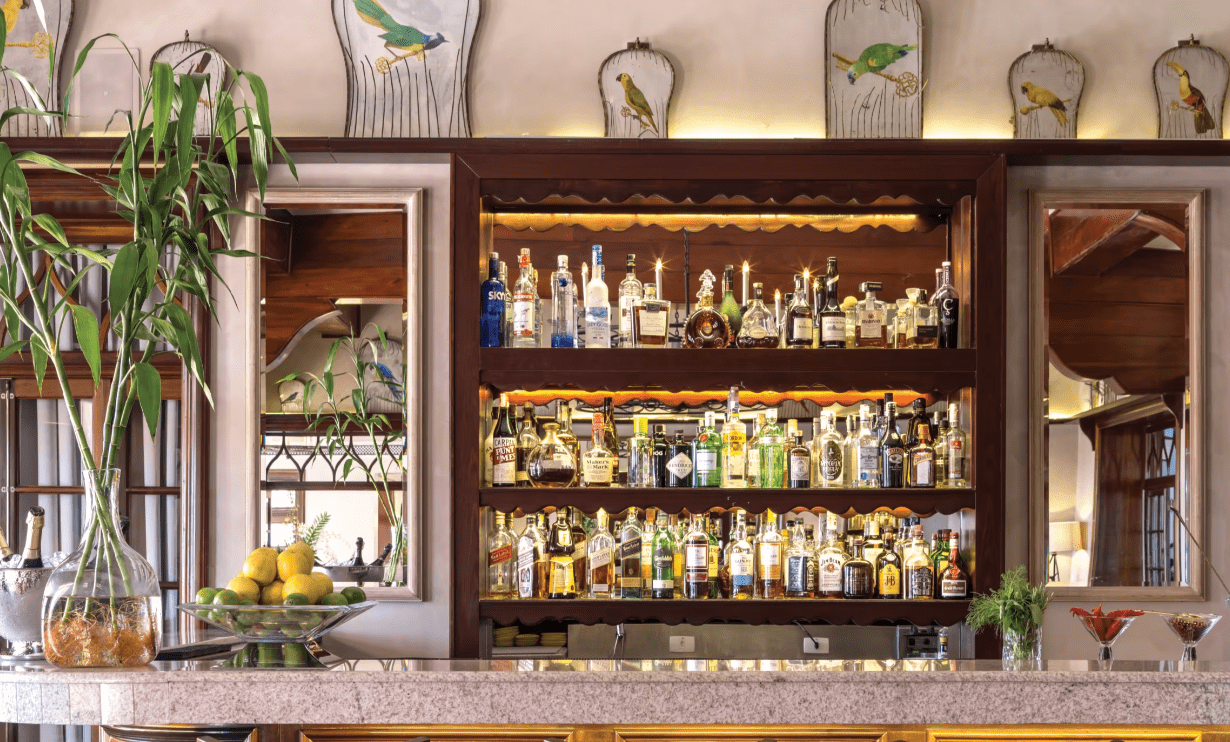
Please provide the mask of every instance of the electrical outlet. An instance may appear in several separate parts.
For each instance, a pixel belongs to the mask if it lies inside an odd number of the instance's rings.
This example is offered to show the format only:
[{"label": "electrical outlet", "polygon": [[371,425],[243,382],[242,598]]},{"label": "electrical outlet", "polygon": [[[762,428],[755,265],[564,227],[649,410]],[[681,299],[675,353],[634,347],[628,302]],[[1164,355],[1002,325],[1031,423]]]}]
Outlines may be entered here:
[{"label": "electrical outlet", "polygon": [[803,639],[803,648],[804,654],[829,654],[829,639],[825,637],[819,637],[814,640],[808,636]]},{"label": "electrical outlet", "polygon": [[690,653],[695,651],[695,638],[691,636],[671,636],[669,639],[669,647],[671,652],[680,653]]}]

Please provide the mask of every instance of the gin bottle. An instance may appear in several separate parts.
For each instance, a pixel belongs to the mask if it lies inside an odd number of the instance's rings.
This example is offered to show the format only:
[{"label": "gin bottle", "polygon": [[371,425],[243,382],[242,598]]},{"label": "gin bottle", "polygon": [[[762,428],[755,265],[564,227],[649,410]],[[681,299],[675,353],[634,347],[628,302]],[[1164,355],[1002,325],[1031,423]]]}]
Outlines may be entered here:
[{"label": "gin bottle", "polygon": [[836,430],[835,420],[832,413],[826,412],[821,419],[821,433],[816,448],[816,468],[817,480],[813,485],[823,488],[839,488],[845,486],[845,456],[842,437]]},{"label": "gin bottle", "polygon": [[480,347],[501,347],[503,343],[503,327],[505,308],[507,297],[505,285],[500,278],[500,264],[498,252],[491,252],[488,263],[488,278],[481,287],[480,332]]},{"label": "gin bottle", "polygon": [[786,477],[787,472],[786,451],[784,434],[777,422],[777,410],[771,409],[766,412],[766,423],[760,434],[759,451],[760,467],[759,488],[785,488],[787,484]]},{"label": "gin bottle", "polygon": [[693,455],[692,446],[685,439],[682,431],[676,431],[673,441],[669,444],[666,468],[667,473],[666,486],[678,488],[692,487],[693,463]]},{"label": "gin bottle", "polygon": [[664,425],[655,425],[651,442],[652,450],[652,469],[653,487],[667,487],[668,470],[667,466],[670,460],[669,445],[666,438]]},{"label": "gin bottle", "polygon": [[629,348],[636,347],[633,329],[634,315],[637,306],[645,296],[644,287],[635,275],[635,254],[628,254],[626,263],[627,271],[626,276],[621,282],[618,289],[619,315],[619,330],[615,347]]},{"label": "gin bottle", "polygon": [[766,418],[765,412],[756,412],[753,434],[749,439],[746,447],[747,455],[747,487],[757,489],[760,485],[760,453],[759,446],[761,432],[765,426]]},{"label": "gin bottle", "polygon": [[643,416],[633,416],[634,435],[629,442],[628,487],[656,487],[653,468],[653,442],[648,433],[648,418]]},{"label": "gin bottle", "polygon": [[692,459],[693,469],[693,483],[695,487],[720,487],[722,480],[722,441],[715,428],[715,413],[708,410],[705,414],[704,423],[693,443]]},{"label": "gin bottle", "polygon": [[746,445],[747,441],[746,428],[739,415],[738,387],[731,387],[728,398],[728,414],[722,432],[722,487],[731,488],[741,488],[746,486]]},{"label": "gin bottle", "polygon": [[763,284],[755,283],[753,287],[754,294],[741,321],[741,325],[736,338],[736,345],[740,348],[778,348],[779,340],[776,321],[773,311],[767,308],[763,301]]},{"label": "gin bottle", "polygon": [[553,327],[551,339],[551,348],[569,348],[576,347],[576,287],[569,269],[567,255],[558,255],[557,269],[552,275],[552,305]]},{"label": "gin bottle", "polygon": [[808,488],[812,487],[811,474],[812,466],[811,451],[804,445],[801,433],[795,433],[787,454],[788,464],[788,488]]},{"label": "gin bottle", "polygon": [[536,347],[534,339],[535,317],[537,290],[528,248],[522,248],[518,260],[520,275],[513,289],[512,347],[527,348]]},{"label": "gin bottle", "polygon": [[610,348],[611,325],[610,308],[608,287],[603,279],[602,262],[602,245],[594,245],[592,249],[593,272],[586,289],[586,348]]},{"label": "gin bottle", "polygon": [[858,480],[858,453],[857,440],[859,425],[857,412],[846,415],[846,431],[842,444],[844,455],[844,466],[843,487],[855,487]]}]

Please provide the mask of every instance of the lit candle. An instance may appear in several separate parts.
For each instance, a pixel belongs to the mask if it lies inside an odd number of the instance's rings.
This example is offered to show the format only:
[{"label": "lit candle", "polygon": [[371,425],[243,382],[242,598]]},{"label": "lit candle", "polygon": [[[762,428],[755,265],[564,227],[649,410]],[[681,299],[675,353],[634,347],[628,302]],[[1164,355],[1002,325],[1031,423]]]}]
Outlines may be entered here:
[{"label": "lit candle", "polygon": [[742,306],[747,306],[749,302],[749,293],[750,267],[748,261],[743,261],[742,274]]},{"label": "lit candle", "polygon": [[780,289],[775,289],[774,299],[775,307],[775,317],[779,327],[782,320],[782,295]]},{"label": "lit candle", "polygon": [[655,266],[655,281],[657,288],[658,299],[665,299],[665,293],[662,274],[662,263],[661,259],[657,259]]}]

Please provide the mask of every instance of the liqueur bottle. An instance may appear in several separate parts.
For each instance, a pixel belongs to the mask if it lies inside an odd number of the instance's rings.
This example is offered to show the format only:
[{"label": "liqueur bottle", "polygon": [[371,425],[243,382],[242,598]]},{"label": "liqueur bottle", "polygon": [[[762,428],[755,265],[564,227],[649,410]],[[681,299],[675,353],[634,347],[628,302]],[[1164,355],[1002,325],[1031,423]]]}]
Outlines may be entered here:
[{"label": "liqueur bottle", "polygon": [[938,310],[939,331],[938,344],[940,348],[959,348],[959,321],[960,299],[952,282],[951,263],[945,260],[942,264],[942,271],[941,280],[936,292],[932,299],[932,303]]},{"label": "liqueur bottle", "polygon": [[872,597],[874,578],[874,570],[872,566],[863,555],[863,542],[862,537],[855,537],[851,555],[843,565],[843,597],[849,599],[867,599]]},{"label": "liqueur bottle", "polygon": [[535,430],[531,403],[525,402],[524,411],[521,415],[520,424],[516,438],[516,459],[515,482],[517,486],[530,486],[529,475],[528,471],[530,454],[540,445],[541,441]]},{"label": "liqueur bottle", "polygon": [[819,310],[820,326],[820,348],[846,348],[846,314],[840,306],[841,298],[839,294],[838,283],[839,277],[836,257],[829,257],[823,286],[826,299],[824,306]]},{"label": "liqueur bottle", "polygon": [[741,328],[742,320],[740,308],[734,296],[734,265],[726,265],[724,269],[723,286],[724,297],[718,311],[726,318],[731,337],[736,338]]},{"label": "liqueur bottle", "polygon": [[902,585],[902,561],[896,550],[895,537],[894,532],[890,532],[885,535],[884,549],[876,560],[876,592],[881,599],[899,599],[903,598]]},{"label": "liqueur bottle", "polygon": [[518,259],[520,275],[513,288],[512,347],[531,348],[536,346],[534,341],[535,315],[537,292],[533,269],[530,259],[530,250],[522,247]]},{"label": "liqueur bottle", "polygon": [[738,600],[748,600],[754,596],[754,584],[755,580],[754,567],[755,557],[753,548],[747,537],[746,514],[740,510],[736,515],[736,522],[728,548],[726,561],[729,566],[730,578],[730,598]]},{"label": "liqueur bottle", "polygon": [[498,252],[491,252],[488,262],[488,278],[482,285],[480,292],[481,301],[480,310],[480,347],[501,347],[503,343],[503,330],[505,306],[508,299],[505,284],[500,280],[499,269],[500,264]]},{"label": "liqueur bottle", "polygon": [[626,262],[626,276],[621,282],[618,289],[619,315],[619,330],[616,347],[631,348],[636,346],[633,327],[636,307],[645,296],[644,285],[637,279],[635,271],[635,254],[628,254]]},{"label": "liqueur bottle", "polygon": [[548,597],[549,583],[549,564],[546,550],[545,523],[545,514],[538,513],[526,518],[526,526],[518,541],[517,566],[518,597],[522,599],[544,599]]},{"label": "liqueur bottle", "polygon": [[644,416],[633,416],[634,434],[629,443],[628,476],[628,487],[652,487],[656,485],[653,468],[653,442],[648,433],[648,418]]},{"label": "liqueur bottle", "polygon": [[808,301],[808,292],[803,275],[795,274],[795,289],[792,301],[786,313],[786,347],[791,348],[809,348],[812,344],[814,313]]},{"label": "liqueur bottle", "polygon": [[913,546],[907,549],[904,561],[904,598],[911,600],[932,600],[934,589],[934,582],[933,565],[922,539],[923,525],[914,525],[912,533]]},{"label": "liqueur bottle", "polygon": [[668,453],[669,457],[666,466],[666,487],[692,487],[693,471],[692,447],[684,438],[683,431],[676,431],[673,441],[669,444]]},{"label": "liqueur bottle", "polygon": [[557,260],[557,269],[551,276],[553,326],[551,340],[551,348],[569,348],[576,347],[576,325],[577,303],[576,286],[569,268],[567,255],[558,255]]},{"label": "liqueur bottle", "polygon": [[642,545],[643,533],[639,522],[637,508],[629,507],[620,535],[619,548],[620,552],[619,597],[626,599],[638,599],[642,597]]},{"label": "liqueur bottle", "polygon": [[[709,599],[711,592],[711,559],[710,538],[705,529],[703,515],[693,514],[691,518],[691,526],[683,541],[684,563],[684,574],[683,597],[687,599]],[[714,558],[712,569],[716,573],[716,562]]]},{"label": "liqueur bottle", "polygon": [[488,540],[488,574],[487,597],[491,599],[504,599],[512,597],[516,588],[514,550],[517,545],[517,536],[507,527],[507,518],[505,514],[497,511],[494,515],[494,528]]},{"label": "liqueur bottle", "polygon": [[944,570],[936,575],[939,583],[939,598],[949,600],[961,600],[967,598],[969,594],[969,576],[962,563],[959,550],[959,536],[955,530],[949,533],[947,565]]},{"label": "liqueur bottle", "polygon": [[675,542],[672,529],[668,527],[666,514],[660,512],[658,516],[657,529],[654,537],[653,554],[651,596],[655,599],[674,599],[676,573],[675,568]]},{"label": "liqueur bottle", "polygon": [[602,263],[602,245],[593,245],[592,250],[593,272],[586,289],[585,314],[585,325],[586,331],[585,348],[611,348],[611,324],[609,290],[603,278]]},{"label": "liqueur bottle", "polygon": [[757,412],[754,425],[753,435],[749,438],[746,449],[747,453],[747,487],[757,489],[760,485],[760,452],[759,448],[761,432],[765,426],[766,420],[766,412]]},{"label": "liqueur bottle", "polygon": [[740,418],[739,396],[738,387],[731,387],[729,392],[727,418],[722,429],[722,475],[721,486],[727,488],[742,488],[746,486],[746,448],[747,440],[746,427]]},{"label": "liqueur bottle", "polygon": [[871,412],[869,407],[865,405],[860,408],[859,427],[855,442],[857,477],[854,483],[856,487],[872,488],[880,486],[880,469],[881,455],[880,441],[874,434],[871,427]]},{"label": "liqueur bottle", "polygon": [[513,427],[507,393],[500,393],[499,412],[493,436],[492,487],[516,486],[517,451],[516,453],[517,434]]},{"label": "liqueur bottle", "polygon": [[842,437],[836,430],[835,418],[831,412],[822,414],[820,426],[821,433],[815,447],[816,465],[815,469],[816,479],[812,485],[823,488],[840,488],[846,485],[845,466],[845,454]]},{"label": "liqueur bottle", "polygon": [[556,509],[556,517],[549,530],[546,549],[548,556],[550,578],[549,599],[574,599],[578,597],[577,585],[575,580],[574,547],[572,528],[568,518],[568,510],[562,507]]},{"label": "liqueur bottle", "polygon": [[612,487],[612,472],[615,465],[615,454],[611,453],[604,444],[603,412],[593,412],[591,446],[582,457],[582,464],[583,486],[588,487]]},{"label": "liqueur bottle", "polygon": [[651,440],[652,483],[652,487],[668,487],[668,471],[667,467],[670,460],[670,448],[666,438],[664,425],[655,425],[653,436]]},{"label": "liqueur bottle", "polygon": [[633,306],[633,328],[634,346],[638,348],[665,348],[667,343],[671,311],[671,301],[658,298],[658,289],[654,283],[644,285],[644,297]]},{"label": "liqueur bottle", "polygon": [[779,344],[779,335],[773,311],[767,308],[763,301],[763,286],[760,282],[753,286],[754,295],[741,320],[741,325],[735,342],[738,348],[777,348]]},{"label": "liqueur bottle", "polygon": [[708,411],[705,415],[704,424],[693,443],[692,459],[693,469],[693,486],[698,487],[720,487],[722,480],[722,441],[715,428],[715,413]]},{"label": "liqueur bottle", "polygon": [[878,292],[882,290],[882,284],[878,282],[864,282],[860,287],[860,291],[864,292],[865,298],[858,303],[856,311],[858,320],[858,325],[856,333],[856,348],[884,348],[888,346],[887,333],[887,309],[885,303],[877,298]]},{"label": "liqueur bottle", "polygon": [[934,448],[931,442],[930,428],[924,413],[916,428],[917,442],[908,450],[909,466],[907,472],[906,486],[914,488],[935,488]]},{"label": "liqueur bottle", "polygon": [[886,399],[885,406],[886,423],[883,435],[880,440],[880,487],[899,488],[905,485],[905,450],[903,442],[896,426],[896,404],[890,399]]},{"label": "liqueur bottle", "polygon": [[784,434],[777,422],[777,410],[771,409],[766,412],[766,422],[760,433],[759,448],[759,459],[760,465],[759,488],[786,488],[786,451]]},{"label": "liqueur bottle", "polygon": [[948,412],[949,428],[944,441],[947,456],[946,467],[946,488],[965,488],[969,486],[968,465],[968,438],[965,432],[960,428],[960,409],[958,403],[950,403]]},{"label": "liqueur bottle", "polygon": [[817,558],[817,590],[819,598],[826,598],[830,599],[843,597],[843,566],[847,559],[847,555],[838,537],[836,516],[829,512],[826,521],[827,525],[826,529],[827,539],[819,550]]},{"label": "liqueur bottle", "polygon": [[788,488],[808,488],[812,487],[811,476],[812,465],[811,452],[804,444],[801,433],[794,433],[792,444],[787,454],[789,475]]},{"label": "liqueur bottle", "polygon": [[595,599],[608,599],[613,597],[616,587],[614,555],[617,547],[614,538],[608,528],[609,517],[605,510],[599,509],[596,515],[597,524],[587,543],[587,557],[586,561],[587,575],[587,597]]},{"label": "liqueur bottle", "polygon": [[726,317],[713,307],[713,284],[716,278],[709,270],[705,270],[700,279],[702,287],[698,293],[698,306],[688,318],[685,325],[684,340],[684,348],[726,348],[732,337]]}]

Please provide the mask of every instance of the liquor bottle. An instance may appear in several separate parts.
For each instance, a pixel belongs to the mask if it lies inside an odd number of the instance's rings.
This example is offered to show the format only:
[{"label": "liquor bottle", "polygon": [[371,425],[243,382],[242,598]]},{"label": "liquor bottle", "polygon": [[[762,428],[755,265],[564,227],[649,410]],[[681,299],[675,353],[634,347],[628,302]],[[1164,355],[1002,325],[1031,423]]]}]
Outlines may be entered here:
[{"label": "liquor bottle", "polygon": [[708,410],[705,414],[704,423],[693,443],[692,457],[693,471],[693,487],[720,487],[722,480],[722,441],[715,428],[715,413]]},{"label": "liquor bottle", "polygon": [[820,419],[820,435],[815,444],[815,480],[812,485],[824,488],[840,488],[845,486],[845,454],[842,437],[837,431],[833,413],[825,412]]},{"label": "liquor bottle", "polygon": [[903,442],[896,426],[896,404],[890,400],[886,400],[885,406],[886,424],[884,433],[880,440],[880,487],[899,488],[905,486],[905,450]]},{"label": "liquor bottle", "polygon": [[517,434],[513,427],[512,416],[507,394],[501,392],[499,402],[499,416],[497,420],[493,437],[492,458],[492,487],[516,486],[517,458]]},{"label": "liquor bottle", "polygon": [[668,460],[666,466],[667,477],[666,486],[675,488],[692,486],[693,476],[692,445],[685,441],[682,431],[677,430],[673,439],[668,448]]},{"label": "liquor bottle", "polygon": [[959,322],[960,298],[952,283],[951,262],[945,261],[942,264],[942,273],[941,282],[932,298],[932,305],[937,308],[939,325],[938,338],[938,344],[940,348],[959,348]]},{"label": "liquor bottle", "polygon": [[667,487],[668,471],[667,466],[670,459],[670,448],[666,438],[664,425],[655,425],[653,436],[651,440],[651,464],[653,487]]},{"label": "liquor bottle", "polygon": [[613,346],[618,347],[629,348],[636,347],[633,325],[636,307],[645,296],[644,286],[637,278],[635,272],[635,254],[628,254],[626,262],[626,276],[621,282],[618,288],[619,326],[619,331]]},{"label": "liquor bottle", "polygon": [[741,488],[746,486],[746,448],[747,440],[746,427],[740,418],[739,394],[738,387],[731,387],[729,392],[727,417],[722,429],[722,475],[721,486],[727,488]]},{"label": "liquor bottle", "polygon": [[857,441],[859,425],[857,413],[851,413],[846,415],[846,425],[845,434],[842,439],[843,459],[843,487],[855,487],[858,480],[858,456]]},{"label": "liquor bottle", "polygon": [[535,347],[534,340],[535,312],[537,293],[537,287],[533,277],[533,269],[528,248],[522,248],[518,257],[519,276],[513,287],[512,297],[513,307],[512,330],[512,347]]},{"label": "liquor bottle", "polygon": [[928,294],[925,289],[911,289],[908,291],[917,291],[917,297],[911,299],[913,314],[913,343],[911,347],[923,349],[933,349],[938,347],[939,330],[938,311],[929,301]]},{"label": "liquor bottle", "polygon": [[643,285],[644,297],[633,306],[633,332],[634,348],[665,348],[667,344],[671,311],[671,302],[658,297],[658,287],[652,283]]},{"label": "liquor bottle", "polygon": [[652,585],[654,562],[654,547],[657,530],[657,521],[654,508],[647,508],[645,522],[642,530],[643,536],[641,546],[641,579],[643,597],[650,598],[652,594],[651,589]]},{"label": "liquor bottle", "polygon": [[480,293],[481,298],[480,317],[480,347],[501,347],[503,343],[503,332],[505,305],[508,299],[505,284],[501,281],[499,271],[500,262],[498,253],[491,252],[488,262],[488,278],[482,285]]},{"label": "liquor bottle", "polygon": [[713,599],[723,597],[720,587],[720,582],[722,551],[721,543],[717,531],[718,527],[716,523],[712,522],[707,514],[704,516],[705,522],[705,530],[708,541],[708,567],[709,597]]},{"label": "liquor bottle", "polygon": [[742,283],[741,302],[739,306],[741,316],[746,322],[747,314],[751,306],[750,279],[750,267],[749,262],[745,260],[742,266]]},{"label": "liquor bottle", "polygon": [[514,550],[517,545],[516,535],[508,528],[506,514],[497,511],[494,515],[494,528],[488,540],[488,572],[487,597],[491,599],[502,599],[511,598],[516,588]]},{"label": "liquor bottle", "polygon": [[948,554],[947,563],[942,571],[937,573],[937,580],[939,584],[939,598],[949,600],[961,600],[967,598],[969,594],[969,576],[962,563],[959,550],[959,537],[956,531],[951,531],[948,540]]},{"label": "liquor bottle", "polygon": [[815,570],[815,556],[808,547],[806,534],[803,529],[801,520],[793,520],[788,522],[785,558],[784,594],[786,598],[813,598],[815,594],[816,575]]},{"label": "liquor bottle", "polygon": [[620,442],[616,427],[614,406],[612,397],[605,397],[603,403],[604,423],[603,430],[605,447],[613,454],[612,465],[612,486],[621,485],[620,460]]},{"label": "liquor bottle", "polygon": [[533,348],[541,347],[542,335],[542,323],[543,317],[541,297],[537,290],[539,278],[538,269],[532,269],[532,279],[534,287],[534,296],[533,300],[534,308],[533,341]]},{"label": "liquor bottle", "polygon": [[516,439],[516,460],[515,481],[517,486],[531,486],[528,471],[530,454],[540,445],[541,440],[535,431],[532,406],[530,402],[525,402]]},{"label": "liquor bottle", "polygon": [[769,511],[764,526],[763,532],[759,535],[756,546],[757,585],[760,596],[766,599],[777,599],[783,597],[784,589],[782,571],[784,540],[780,528],[782,517]]},{"label": "liquor bottle", "polygon": [[766,412],[766,422],[760,433],[759,448],[759,459],[760,467],[759,488],[785,488],[787,483],[786,478],[787,474],[786,451],[784,434],[777,422],[777,410],[771,409]]},{"label": "liquor bottle", "polygon": [[908,547],[904,561],[904,598],[911,600],[932,600],[934,589],[934,581],[933,566],[926,547],[922,541],[923,525],[914,525],[912,535],[913,547]]},{"label": "liquor bottle", "polygon": [[760,452],[759,448],[761,432],[765,426],[766,418],[765,412],[756,412],[753,434],[749,439],[746,447],[747,457],[747,488],[759,488],[760,474]]},{"label": "liquor bottle", "polygon": [[785,326],[785,308],[791,303],[789,298],[783,304],[783,298],[780,289],[775,289],[774,296],[774,314],[778,331],[778,348],[785,348],[785,337],[786,333]]},{"label": "liquor bottle", "polygon": [[916,428],[917,443],[908,449],[909,466],[907,472],[906,486],[914,488],[935,488],[934,455],[934,448],[931,442],[930,428],[925,413]]},{"label": "liquor bottle", "polygon": [[644,416],[634,416],[633,420],[634,434],[629,442],[628,487],[656,487],[653,468],[653,440],[649,437],[648,418]]},{"label": "liquor bottle", "polygon": [[674,599],[676,574],[675,569],[675,541],[673,531],[667,524],[667,517],[665,513],[659,512],[653,547],[653,563],[651,595],[655,599]]},{"label": "liquor bottle", "polygon": [[701,287],[697,295],[699,304],[686,321],[684,335],[684,348],[725,348],[733,338],[726,317],[713,307],[713,284],[716,278],[707,268],[700,277]]},{"label": "liquor bottle", "polygon": [[862,537],[855,536],[850,558],[843,565],[843,597],[849,599],[868,599],[872,597],[874,580],[874,568],[863,555],[863,541]]},{"label": "liquor bottle", "polygon": [[876,563],[876,592],[881,599],[899,599],[903,598],[902,587],[902,560],[896,549],[894,532],[890,532],[885,535],[884,548],[878,557]]},{"label": "liquor bottle", "polygon": [[589,284],[589,262],[582,261],[580,273],[580,281],[577,286],[576,343],[576,348],[585,348],[585,342],[587,318],[588,314],[586,310],[586,294]]},{"label": "liquor bottle", "polygon": [[814,313],[807,299],[808,291],[804,283],[804,277],[800,274],[796,274],[794,278],[795,282],[795,289],[792,300],[787,310],[785,321],[786,339],[785,343],[787,348],[811,348]]},{"label": "liquor bottle", "polygon": [[547,597],[549,586],[549,573],[546,549],[545,524],[545,515],[541,513],[526,517],[526,526],[518,541],[517,565],[518,573],[518,597],[525,599],[543,599]]},{"label": "liquor bottle", "polygon": [[569,268],[567,255],[558,255],[557,260],[557,270],[551,275],[553,328],[551,339],[551,348],[576,348],[576,326],[577,304],[576,286]]},{"label": "liquor bottle", "polygon": [[945,443],[948,431],[946,412],[938,410],[934,415],[934,427],[933,444],[935,465],[934,478],[937,487],[944,487],[947,482],[947,470],[948,452]]},{"label": "liquor bottle", "polygon": [[[575,464],[575,468],[579,471],[582,462],[579,441],[573,430],[572,423],[572,408],[566,404],[564,400],[558,400],[556,407],[556,421],[559,426],[557,436],[562,444],[572,453]],[[571,486],[580,486],[580,477],[575,477]]]},{"label": "liquor bottle", "polygon": [[726,562],[729,567],[730,579],[730,598],[738,600],[752,599],[754,593],[754,563],[755,559],[752,545],[747,539],[746,513],[739,511],[736,515],[736,521],[727,550]]},{"label": "liquor bottle", "polygon": [[804,445],[801,433],[795,433],[791,446],[787,454],[789,475],[788,488],[808,488],[812,487],[811,476],[812,464],[811,451]]},{"label": "liquor bottle", "polygon": [[812,279],[811,290],[811,305],[813,309],[812,328],[812,343],[810,347],[815,348],[820,348],[820,318],[819,313],[826,301],[826,292],[819,278]]},{"label": "liquor bottle", "polygon": [[943,444],[947,452],[946,471],[947,475],[945,486],[949,488],[964,488],[969,487],[968,460],[968,437],[960,426],[960,411],[958,403],[950,403],[948,412],[949,428]]},{"label": "liquor bottle", "polygon": [[760,282],[753,286],[754,293],[753,297],[741,319],[741,325],[736,338],[736,345],[740,348],[777,348],[779,344],[779,335],[773,311],[767,308],[763,301],[763,286]]},{"label": "liquor bottle", "polygon": [[834,599],[843,597],[843,568],[847,555],[838,537],[836,516],[832,513],[828,513],[826,519],[826,532],[827,538],[817,554],[817,593],[820,598]]},{"label": "liquor bottle", "polygon": [[920,423],[926,419],[926,400],[920,397],[915,399],[911,405],[911,409],[908,415],[907,433],[904,439],[904,445],[907,451],[918,443],[918,428]]},{"label": "liquor bottle", "polygon": [[629,507],[620,535],[619,547],[620,553],[619,596],[624,599],[638,599],[642,597],[642,565],[641,567],[643,534],[638,518],[637,508]]},{"label": "liquor bottle", "polygon": [[724,297],[718,310],[726,319],[731,338],[736,338],[741,328],[742,317],[739,305],[734,296],[734,265],[726,265],[724,269],[723,288]]},{"label": "liquor bottle", "polygon": [[587,581],[588,586],[585,594],[591,599],[608,599],[613,597],[616,585],[614,567],[614,559],[616,548],[615,540],[608,528],[608,515],[605,510],[599,509],[596,515],[597,524],[592,534],[587,541],[586,555]]},{"label": "liquor bottle", "polygon": [[858,325],[856,335],[856,348],[884,348],[888,346],[887,327],[887,309],[885,303],[877,298],[877,293],[882,290],[882,284],[878,282],[865,282],[860,285],[860,289],[865,295],[863,300],[858,302],[856,310]]},{"label": "liquor bottle", "polygon": [[[691,526],[683,541],[684,563],[684,574],[683,597],[687,599],[708,599],[711,593],[710,576],[710,538],[704,527],[703,515],[694,513],[691,517]],[[716,560],[713,567],[716,569]]]},{"label": "liquor bottle", "polygon": [[593,245],[592,250],[593,274],[586,288],[585,308],[586,312],[585,326],[586,330],[585,348],[611,348],[611,319],[608,287],[603,279],[601,245]]},{"label": "liquor bottle", "polygon": [[880,486],[880,441],[874,434],[871,427],[871,409],[864,404],[860,409],[859,426],[855,442],[857,476],[853,486],[858,487],[872,488]]},{"label": "liquor bottle", "polygon": [[588,584],[588,535],[585,523],[587,519],[580,509],[574,506],[569,506],[566,510],[571,529],[573,550],[572,559],[575,587],[577,597],[583,597],[587,594]]},{"label": "liquor bottle", "polygon": [[500,407],[498,398],[492,402],[487,435],[483,443],[483,465],[482,486],[492,486],[494,479],[494,437],[499,418]]},{"label": "liquor bottle", "polygon": [[862,551],[863,558],[872,566],[872,597],[876,597],[876,577],[878,573],[875,568],[881,555],[885,549],[885,545],[882,539],[879,522],[869,517],[865,524],[864,539]]},{"label": "liquor bottle", "polygon": [[505,296],[503,325],[501,330],[502,334],[502,347],[512,347],[512,323],[513,315],[512,286],[509,281],[508,266],[505,262],[501,261],[499,267],[499,282],[506,287]]},{"label": "liquor bottle", "polygon": [[933,572],[936,578],[933,588],[936,597],[938,598],[940,590],[939,579],[948,566],[949,562],[948,542],[949,532],[946,528],[933,534],[929,554],[932,562]]},{"label": "liquor bottle", "polygon": [[820,348],[846,348],[846,314],[841,307],[841,299],[838,288],[837,257],[828,257],[827,262],[827,268],[824,280],[826,303],[820,311]]},{"label": "liquor bottle", "polygon": [[593,412],[591,447],[582,455],[582,463],[583,487],[612,487],[612,474],[615,456],[604,446],[603,412]]},{"label": "liquor bottle", "polygon": [[550,575],[549,599],[576,599],[578,594],[575,578],[573,535],[567,509],[561,507],[556,509],[556,517],[549,530],[546,549],[548,556]]}]

